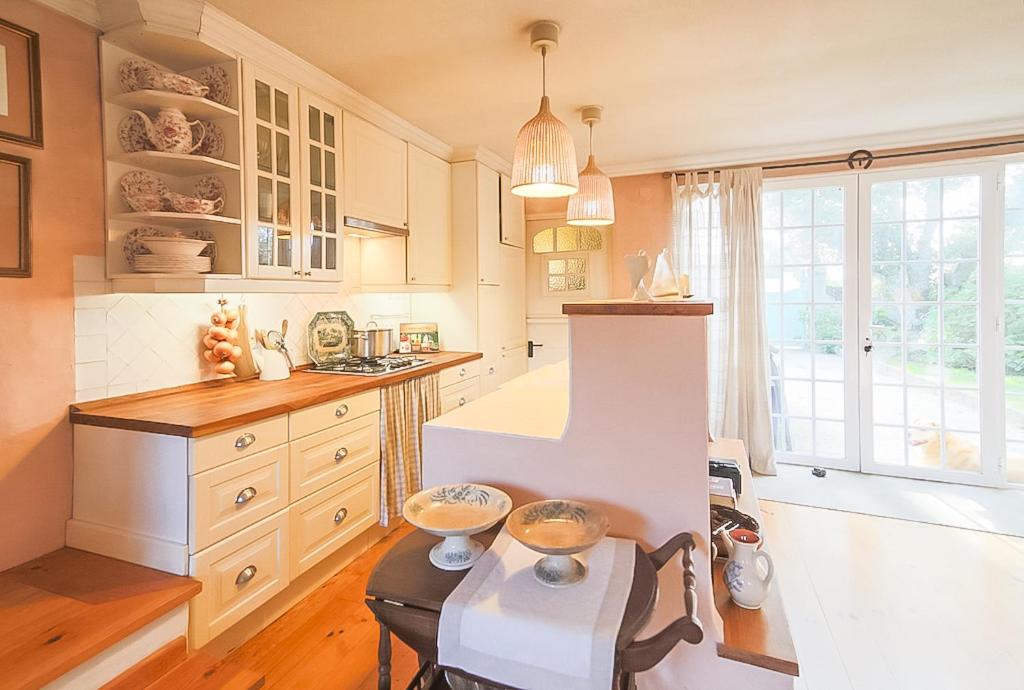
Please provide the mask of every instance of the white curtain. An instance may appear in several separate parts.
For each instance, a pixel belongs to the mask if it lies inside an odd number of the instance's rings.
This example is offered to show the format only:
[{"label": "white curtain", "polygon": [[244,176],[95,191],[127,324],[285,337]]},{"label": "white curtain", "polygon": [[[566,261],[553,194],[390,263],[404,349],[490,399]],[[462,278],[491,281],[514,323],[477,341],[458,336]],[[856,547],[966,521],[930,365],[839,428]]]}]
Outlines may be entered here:
[{"label": "white curtain", "polygon": [[764,474],[775,474],[766,357],[767,350],[764,309],[761,210],[762,177],[760,167],[720,171],[717,181],[711,173],[706,184],[700,184],[696,172],[673,176],[676,231],[676,254],[682,271],[689,274],[693,293],[715,303],[715,312],[708,322],[709,344],[709,418],[714,435],[742,439],[750,455],[752,470]]}]

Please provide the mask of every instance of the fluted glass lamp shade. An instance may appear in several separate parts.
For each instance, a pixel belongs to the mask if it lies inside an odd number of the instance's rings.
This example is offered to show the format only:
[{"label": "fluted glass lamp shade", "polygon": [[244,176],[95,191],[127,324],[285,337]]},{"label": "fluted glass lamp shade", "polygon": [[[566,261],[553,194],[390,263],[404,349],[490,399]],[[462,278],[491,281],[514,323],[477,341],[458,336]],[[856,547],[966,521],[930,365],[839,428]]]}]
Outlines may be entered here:
[{"label": "fluted glass lamp shade", "polygon": [[590,226],[600,226],[614,224],[614,201],[611,180],[597,165],[593,154],[590,154],[586,167],[578,174],[579,190],[568,199],[567,223],[571,225]]},{"label": "fluted glass lamp shade", "polygon": [[512,193],[524,197],[567,197],[576,192],[579,186],[579,178],[576,168],[576,156],[574,143],[567,126],[550,112],[549,99],[545,94],[541,100],[539,112],[521,128],[517,136],[514,150],[511,189]]}]

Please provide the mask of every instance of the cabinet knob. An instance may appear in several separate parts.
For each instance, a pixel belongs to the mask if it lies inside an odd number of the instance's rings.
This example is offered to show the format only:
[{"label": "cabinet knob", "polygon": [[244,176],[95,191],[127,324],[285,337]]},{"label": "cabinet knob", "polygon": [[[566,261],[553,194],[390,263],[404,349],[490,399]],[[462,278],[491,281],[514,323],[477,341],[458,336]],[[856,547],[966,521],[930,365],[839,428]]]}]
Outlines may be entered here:
[{"label": "cabinet knob", "polygon": [[257,496],[257,490],[252,486],[244,488],[236,497],[235,502],[238,505],[244,505]]},{"label": "cabinet knob", "polygon": [[301,276],[301,271],[297,270],[296,270],[292,272],[294,275]]},{"label": "cabinet knob", "polygon": [[335,415],[337,418],[341,418],[347,414],[349,410],[348,404],[343,404],[336,408]]},{"label": "cabinet knob", "polygon": [[409,280],[411,281],[409,282],[413,282],[417,279],[413,276],[410,276]]},{"label": "cabinet knob", "polygon": [[459,376],[462,377],[464,377],[465,376],[467,372],[465,368],[460,368],[459,372]]},{"label": "cabinet knob", "polygon": [[459,401],[459,405],[460,407],[465,405],[466,403],[467,402],[465,397],[460,397]]},{"label": "cabinet knob", "polygon": [[240,571],[236,578],[235,583],[237,585],[242,585],[252,580],[257,573],[257,566],[250,564]]},{"label": "cabinet knob", "polygon": [[336,525],[340,525],[346,518],[348,514],[347,508],[341,508],[334,516],[333,520]]},{"label": "cabinet knob", "polygon": [[342,447],[337,450],[334,457],[336,462],[340,462],[346,458],[349,453],[349,451],[346,447]]},{"label": "cabinet knob", "polygon": [[247,432],[235,440],[234,447],[239,450],[242,450],[252,445],[257,440],[254,434]]},{"label": "cabinet knob", "polygon": [[495,369],[492,365],[491,367],[489,367],[488,372],[489,374],[493,374],[495,373]]},{"label": "cabinet knob", "polygon": [[310,276],[312,275],[311,271],[305,271],[304,274],[306,276]]}]

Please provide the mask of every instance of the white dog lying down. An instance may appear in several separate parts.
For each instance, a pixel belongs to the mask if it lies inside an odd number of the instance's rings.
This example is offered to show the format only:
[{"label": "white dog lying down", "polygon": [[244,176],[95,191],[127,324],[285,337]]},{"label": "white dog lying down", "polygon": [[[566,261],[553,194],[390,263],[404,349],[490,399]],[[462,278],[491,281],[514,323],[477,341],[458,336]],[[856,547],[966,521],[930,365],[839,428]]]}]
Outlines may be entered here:
[{"label": "white dog lying down", "polygon": [[[912,461],[912,465],[933,467],[937,469],[942,468],[940,432],[935,422],[918,420],[913,423],[921,428],[908,429],[908,443],[919,450],[920,455]],[[946,469],[976,472],[980,472],[980,448],[953,432],[946,431],[945,439]],[[1009,455],[1007,465],[1007,479],[1011,482],[1024,483],[1024,455]]]}]

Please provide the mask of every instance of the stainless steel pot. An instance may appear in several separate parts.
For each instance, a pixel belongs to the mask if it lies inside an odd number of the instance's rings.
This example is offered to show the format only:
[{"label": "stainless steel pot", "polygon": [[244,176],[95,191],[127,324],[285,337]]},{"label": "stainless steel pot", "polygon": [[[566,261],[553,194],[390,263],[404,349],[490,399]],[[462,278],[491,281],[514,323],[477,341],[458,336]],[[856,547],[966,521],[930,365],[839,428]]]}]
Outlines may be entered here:
[{"label": "stainless steel pot", "polygon": [[[375,321],[368,321],[366,329],[353,331],[350,347],[350,356],[361,358],[367,358],[384,357],[392,352],[392,330],[379,328]],[[371,324],[375,328],[370,328]]]}]

